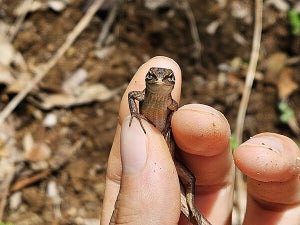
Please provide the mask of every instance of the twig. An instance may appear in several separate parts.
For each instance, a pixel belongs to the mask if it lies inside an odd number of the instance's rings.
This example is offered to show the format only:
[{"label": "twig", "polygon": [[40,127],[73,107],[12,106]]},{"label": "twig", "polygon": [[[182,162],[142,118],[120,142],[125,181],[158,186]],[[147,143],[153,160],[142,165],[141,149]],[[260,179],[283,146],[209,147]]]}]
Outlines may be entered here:
[{"label": "twig", "polygon": [[105,41],[108,35],[109,30],[110,30],[112,25],[116,18],[117,13],[122,1],[123,0],[119,0],[115,2],[109,13],[108,17],[103,25],[103,26],[100,33],[96,43],[96,44],[100,49],[104,45],[104,41]]},{"label": "twig", "polygon": [[23,10],[21,14],[19,15],[18,16],[14,25],[9,29],[8,36],[9,41],[12,41],[15,37],[19,30],[26,16],[30,9],[31,3],[32,5],[33,0],[27,0],[23,3],[21,3],[22,5],[22,10]]},{"label": "twig", "polygon": [[104,0],[95,0],[86,13],[79,22],[74,28],[68,35],[65,42],[63,44],[58,50],[54,56],[44,65],[36,71],[36,75],[32,81],[28,83],[28,85],[13,98],[0,114],[0,126],[8,116],[26,96],[43,78],[48,72],[57,62],[63,55],[66,51],[72,44],[79,35],[87,26],[98,9],[102,4]]},{"label": "twig", "polygon": [[246,77],[245,87],[243,91],[242,99],[240,103],[239,110],[237,118],[236,130],[235,132],[237,139],[238,144],[240,144],[242,140],[242,136],[244,124],[246,110],[248,105],[250,95],[256,70],[257,62],[258,62],[260,45],[261,40],[262,26],[262,0],[256,0],[255,15],[254,35],[253,38],[251,56],[247,74]]},{"label": "twig", "polygon": [[7,197],[9,192],[9,188],[12,181],[15,175],[15,169],[13,166],[10,172],[7,174],[2,184],[1,190],[0,205],[0,221],[2,221],[2,219],[3,215],[7,200]]},{"label": "twig", "polygon": [[14,183],[10,189],[11,192],[17,191],[22,189],[34,183],[39,181],[55,171],[56,171],[69,162],[81,147],[85,140],[85,138],[80,138],[74,145],[69,148],[67,147],[59,149],[55,156],[51,158],[49,162],[49,166],[50,168],[43,171],[28,178],[18,180]]},{"label": "twig", "polygon": [[[237,118],[236,130],[235,132],[238,144],[242,143],[242,137],[244,125],[245,116],[248,104],[251,91],[256,70],[257,62],[258,62],[260,45],[261,41],[262,26],[263,0],[255,0],[255,18],[254,31],[250,61],[246,78],[245,87],[243,91],[242,99],[240,103],[239,110]],[[241,172],[237,168],[236,173],[236,183],[237,207],[239,211],[240,219],[240,224],[243,217],[246,209],[245,202],[243,201],[246,197],[245,183],[243,181],[243,176]]]},{"label": "twig", "polygon": [[194,52],[196,59],[200,59],[202,47],[201,43],[197,26],[195,17],[191,8],[188,1],[186,0],[182,0],[181,3],[182,6],[186,14],[187,18],[188,19],[191,32],[192,37],[194,44],[195,49]]},{"label": "twig", "polygon": [[296,56],[294,57],[288,58],[286,62],[287,65],[292,65],[299,64],[300,62],[300,56]]},{"label": "twig", "polygon": [[10,191],[13,192],[20,190],[25,187],[29,185],[38,181],[47,176],[51,173],[51,170],[49,169],[47,169],[39,173],[34,175],[31,177],[17,181],[11,188]]}]

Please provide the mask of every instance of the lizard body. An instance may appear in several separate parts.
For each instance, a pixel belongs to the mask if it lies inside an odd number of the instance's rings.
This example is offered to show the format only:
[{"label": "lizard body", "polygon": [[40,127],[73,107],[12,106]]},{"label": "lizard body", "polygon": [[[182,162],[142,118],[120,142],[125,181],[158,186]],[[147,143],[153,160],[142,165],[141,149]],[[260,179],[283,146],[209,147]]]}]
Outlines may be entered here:
[{"label": "lizard body", "polygon": [[[190,221],[195,225],[211,225],[208,221],[199,211],[194,204],[195,182],[195,178],[191,171],[177,159],[175,153],[176,145],[173,139],[171,129],[171,118],[173,114],[178,108],[178,103],[172,98],[171,93],[175,84],[175,77],[171,69],[151,67],[145,77],[146,87],[144,91],[133,91],[128,93],[128,101],[131,114],[131,118],[130,125],[133,118],[137,118],[144,132],[146,132],[142,123],[142,118],[153,124],[163,135],[168,145],[171,154],[182,186],[181,190],[183,197],[181,200],[181,210]],[[137,100],[139,103],[139,107],[137,107]]]}]

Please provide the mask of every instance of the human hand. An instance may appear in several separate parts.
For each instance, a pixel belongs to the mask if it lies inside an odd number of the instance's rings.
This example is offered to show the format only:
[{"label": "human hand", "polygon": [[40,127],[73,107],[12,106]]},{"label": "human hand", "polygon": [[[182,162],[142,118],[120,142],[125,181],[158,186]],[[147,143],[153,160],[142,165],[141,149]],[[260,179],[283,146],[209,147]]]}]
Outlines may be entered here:
[{"label": "human hand", "polygon": [[[234,162],[248,177],[248,199],[246,216],[243,224],[277,224],[299,225],[300,217],[300,152],[296,144],[288,138],[277,134],[267,133],[260,134],[245,142],[235,150],[233,156],[229,145],[230,129],[227,121],[221,113],[205,105],[194,104],[181,107],[172,117],[172,129],[176,143],[182,149],[181,156],[183,161],[196,176],[196,203],[199,209],[213,225],[230,224],[233,202],[234,180]],[[108,225],[115,206],[116,206],[112,224],[187,224],[187,220],[183,215],[180,219],[180,191],[178,177],[170,153],[163,137],[158,130],[145,121],[143,121],[146,131],[145,135],[137,120],[133,119],[131,127],[129,127],[129,113],[127,98],[128,92],[134,90],[143,90],[145,75],[151,66],[171,68],[176,76],[176,83],[172,96],[179,103],[181,82],[181,73],[177,64],[172,60],[165,57],[155,57],[140,67],[127,89],[121,102],[119,117],[119,122],[108,162],[106,187],[101,220],[102,225]]]}]

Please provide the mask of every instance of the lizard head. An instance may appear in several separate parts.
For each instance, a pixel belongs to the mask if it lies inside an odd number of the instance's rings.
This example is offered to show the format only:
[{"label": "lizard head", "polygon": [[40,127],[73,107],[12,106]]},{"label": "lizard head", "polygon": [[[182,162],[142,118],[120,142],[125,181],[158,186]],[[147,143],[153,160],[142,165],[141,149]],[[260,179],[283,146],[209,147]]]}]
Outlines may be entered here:
[{"label": "lizard head", "polygon": [[153,87],[154,89],[159,88],[160,90],[163,88],[170,91],[171,92],[175,84],[175,77],[173,72],[171,69],[155,67],[151,67],[146,75],[145,79],[146,85],[147,87],[152,89]]}]

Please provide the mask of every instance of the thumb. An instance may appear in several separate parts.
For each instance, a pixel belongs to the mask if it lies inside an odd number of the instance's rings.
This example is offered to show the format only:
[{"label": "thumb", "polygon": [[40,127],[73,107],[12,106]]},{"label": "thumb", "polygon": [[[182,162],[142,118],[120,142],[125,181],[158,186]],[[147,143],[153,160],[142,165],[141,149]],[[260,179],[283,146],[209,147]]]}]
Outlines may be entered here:
[{"label": "thumb", "polygon": [[146,134],[144,133],[137,119],[133,119],[131,126],[129,128],[129,117],[122,123],[121,138],[121,148],[122,174],[120,191],[115,205],[115,209],[110,224],[129,224],[133,225],[138,224],[166,224],[170,225],[178,223],[180,212],[180,188],[177,173],[166,143],[162,135],[144,120],[143,124],[146,130]]}]

